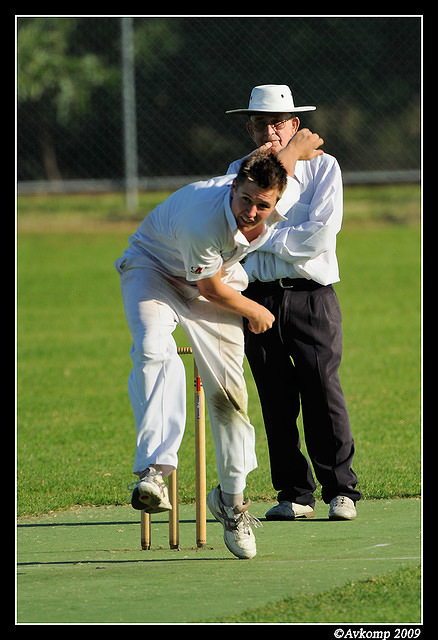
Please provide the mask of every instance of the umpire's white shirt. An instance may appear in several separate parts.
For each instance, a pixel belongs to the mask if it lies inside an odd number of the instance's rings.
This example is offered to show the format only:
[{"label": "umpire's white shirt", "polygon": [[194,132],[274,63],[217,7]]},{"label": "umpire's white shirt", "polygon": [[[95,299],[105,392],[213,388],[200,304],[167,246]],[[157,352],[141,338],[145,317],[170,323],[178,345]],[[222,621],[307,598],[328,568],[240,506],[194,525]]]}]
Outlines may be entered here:
[{"label": "umpire's white shirt", "polygon": [[[341,171],[336,159],[328,154],[323,154],[310,161],[297,161],[294,177],[288,177],[288,186],[284,195],[277,205],[277,210],[287,217],[278,223],[275,229],[258,251],[248,256],[244,266],[250,280],[271,281],[286,277],[311,279],[325,286],[339,281],[339,271],[336,253],[336,235],[340,231],[343,214],[343,195]],[[243,159],[232,162],[227,173],[236,173]]]}]

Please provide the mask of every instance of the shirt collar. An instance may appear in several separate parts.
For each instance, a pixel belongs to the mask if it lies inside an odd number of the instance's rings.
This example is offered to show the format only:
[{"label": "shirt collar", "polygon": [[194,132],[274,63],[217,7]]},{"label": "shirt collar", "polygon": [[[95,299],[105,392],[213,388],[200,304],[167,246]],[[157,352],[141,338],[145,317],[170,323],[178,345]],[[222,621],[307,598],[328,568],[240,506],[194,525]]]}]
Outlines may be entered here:
[{"label": "shirt collar", "polygon": [[303,166],[302,161],[298,161],[295,166],[294,177],[287,175],[287,187],[274,210],[270,215],[266,221],[266,225],[270,226],[274,225],[278,222],[287,220],[287,213],[291,207],[295,204],[299,197],[300,187],[303,180]]},{"label": "shirt collar", "polygon": [[295,165],[294,178],[295,179],[301,184],[302,184],[303,180],[303,162],[305,161],[299,160],[298,160]]}]

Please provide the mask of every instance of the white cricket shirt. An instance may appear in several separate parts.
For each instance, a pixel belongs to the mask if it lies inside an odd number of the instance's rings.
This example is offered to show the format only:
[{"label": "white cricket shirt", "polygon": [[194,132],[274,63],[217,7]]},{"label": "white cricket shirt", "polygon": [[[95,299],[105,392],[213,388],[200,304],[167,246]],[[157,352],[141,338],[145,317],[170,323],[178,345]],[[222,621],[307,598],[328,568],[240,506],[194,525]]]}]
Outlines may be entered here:
[{"label": "white cricket shirt", "polygon": [[231,209],[230,200],[231,185],[235,177],[234,174],[214,178],[187,185],[174,193],[148,215],[130,238],[129,247],[121,257],[130,261],[132,266],[153,266],[173,276],[192,282],[215,275],[223,266],[227,268],[240,261],[242,257],[265,242],[276,221],[283,218],[275,212],[265,221],[264,230],[260,236],[250,243],[239,230]]}]

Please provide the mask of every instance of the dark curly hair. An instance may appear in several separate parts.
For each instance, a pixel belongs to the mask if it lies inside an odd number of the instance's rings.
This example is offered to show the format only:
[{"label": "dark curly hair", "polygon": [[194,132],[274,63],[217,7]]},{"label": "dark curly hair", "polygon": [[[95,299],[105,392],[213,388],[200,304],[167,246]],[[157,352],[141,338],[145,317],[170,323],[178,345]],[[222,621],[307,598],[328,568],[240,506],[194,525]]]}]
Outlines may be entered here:
[{"label": "dark curly hair", "polygon": [[287,173],[284,167],[275,154],[258,150],[244,159],[240,167],[235,180],[236,187],[248,180],[255,182],[261,189],[272,189],[277,188],[280,197],[282,195],[287,185]]}]

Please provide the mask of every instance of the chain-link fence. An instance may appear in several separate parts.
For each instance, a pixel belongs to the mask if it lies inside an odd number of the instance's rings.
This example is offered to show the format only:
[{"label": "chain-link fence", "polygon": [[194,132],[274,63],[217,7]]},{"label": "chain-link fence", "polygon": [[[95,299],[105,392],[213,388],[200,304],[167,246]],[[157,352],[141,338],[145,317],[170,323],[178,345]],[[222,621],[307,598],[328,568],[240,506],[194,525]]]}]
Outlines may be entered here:
[{"label": "chain-link fence", "polygon": [[[134,85],[129,86],[135,107],[129,121],[134,135],[135,164],[140,179],[179,176],[206,176],[224,174],[231,161],[248,153],[254,147],[245,129],[245,117],[225,114],[225,110],[247,106],[252,86],[271,83],[290,85],[296,105],[317,105],[317,111],[300,114],[301,125],[316,131],[325,139],[324,150],[336,156],[345,172],[396,172],[414,170],[414,175],[419,175],[421,138],[421,17],[132,17]],[[38,181],[104,180],[122,184],[125,178],[125,150],[126,130],[123,71],[126,79],[127,44],[122,46],[122,17],[34,17],[17,17],[18,87],[17,116],[17,175],[20,183]]]}]

